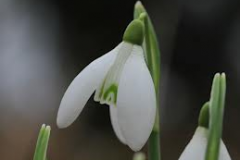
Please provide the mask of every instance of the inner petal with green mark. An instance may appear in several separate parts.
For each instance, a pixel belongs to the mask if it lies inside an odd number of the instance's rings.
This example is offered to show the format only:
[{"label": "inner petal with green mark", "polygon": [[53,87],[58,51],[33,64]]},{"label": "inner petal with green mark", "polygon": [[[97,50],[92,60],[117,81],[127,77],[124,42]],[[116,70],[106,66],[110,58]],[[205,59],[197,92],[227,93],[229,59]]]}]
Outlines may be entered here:
[{"label": "inner petal with green mark", "polygon": [[118,86],[123,68],[124,68],[125,63],[132,52],[134,45],[131,44],[127,42],[122,42],[122,43],[118,45],[121,45],[118,51],[117,56],[113,64],[107,74],[104,80],[101,84],[97,89],[95,93],[94,100],[101,103],[101,104],[105,104],[112,105],[116,106],[117,100]]}]

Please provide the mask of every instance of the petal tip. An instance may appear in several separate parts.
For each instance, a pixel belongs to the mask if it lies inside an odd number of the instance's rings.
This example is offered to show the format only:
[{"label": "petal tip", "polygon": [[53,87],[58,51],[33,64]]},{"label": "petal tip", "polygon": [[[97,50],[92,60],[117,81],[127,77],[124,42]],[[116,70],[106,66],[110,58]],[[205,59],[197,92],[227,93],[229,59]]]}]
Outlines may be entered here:
[{"label": "petal tip", "polygon": [[129,144],[128,147],[129,145],[130,149],[134,151],[135,152],[136,152],[140,151],[143,147],[143,145],[135,145]]},{"label": "petal tip", "polygon": [[56,123],[58,128],[61,129],[66,128],[72,124],[70,124],[68,123],[59,116],[57,116],[57,118]]}]

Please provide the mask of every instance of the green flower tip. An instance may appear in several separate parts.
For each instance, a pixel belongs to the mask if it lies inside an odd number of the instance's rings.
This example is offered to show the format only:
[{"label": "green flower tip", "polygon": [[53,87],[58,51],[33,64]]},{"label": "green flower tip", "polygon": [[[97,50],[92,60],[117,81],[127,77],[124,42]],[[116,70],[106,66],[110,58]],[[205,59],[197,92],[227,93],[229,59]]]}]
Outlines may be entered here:
[{"label": "green flower tip", "polygon": [[141,1],[137,1],[135,4],[134,8],[137,9],[145,11],[145,9]]},{"label": "green flower tip", "polygon": [[141,152],[137,152],[139,153],[135,153],[133,157],[133,160],[145,160],[146,158],[145,154]]},{"label": "green flower tip", "polygon": [[135,4],[135,8],[138,8],[143,7],[143,6],[141,1],[137,1]]},{"label": "green flower tip", "polygon": [[210,117],[209,112],[209,102],[206,102],[201,109],[198,122],[198,126],[199,126],[203,127],[208,128],[209,124],[209,115]]},{"label": "green flower tip", "polygon": [[134,10],[134,17],[135,19],[139,18],[140,14],[146,12],[145,8],[144,7],[141,2],[142,1],[138,1],[135,3]]},{"label": "green flower tip", "polygon": [[147,13],[145,12],[144,12],[140,14],[139,19],[140,20],[143,22],[145,21],[147,17]]},{"label": "green flower tip", "polygon": [[123,37],[123,41],[131,43],[131,44],[142,45],[144,37],[144,25],[142,21],[138,19],[133,20],[131,23],[130,23],[126,29],[124,34]]},{"label": "green flower tip", "polygon": [[134,9],[140,11],[145,12],[146,11],[141,1],[137,1],[135,4]]}]

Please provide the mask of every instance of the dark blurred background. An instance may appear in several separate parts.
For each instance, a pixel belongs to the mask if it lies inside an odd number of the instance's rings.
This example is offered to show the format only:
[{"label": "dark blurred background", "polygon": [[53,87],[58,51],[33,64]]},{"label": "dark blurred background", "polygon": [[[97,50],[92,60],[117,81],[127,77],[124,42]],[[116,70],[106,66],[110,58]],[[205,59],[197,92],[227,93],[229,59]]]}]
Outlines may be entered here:
[{"label": "dark blurred background", "polygon": [[[134,0],[99,1],[95,0],[82,1],[76,0],[71,1],[45,0],[0,0],[0,150],[1,160],[28,160],[32,159],[39,128],[44,123],[51,125],[52,129],[48,155],[50,160],[91,160],[98,159],[113,160],[132,159],[133,152],[127,147],[121,144],[115,136],[110,123],[108,107],[94,102],[91,98],[78,119],[69,128],[60,130],[56,126],[56,116],[60,101],[66,89],[75,76],[87,65],[96,58],[111,50],[120,42],[125,28],[132,19],[133,13]],[[192,136],[197,125],[198,114],[202,104],[208,100],[213,75],[217,72],[227,72],[227,97],[224,124],[223,138],[233,160],[240,159],[240,80],[240,0],[210,0],[206,1],[174,0],[147,0],[143,2],[151,17],[157,33],[161,50],[161,137],[162,157],[166,160],[176,160]]]}]

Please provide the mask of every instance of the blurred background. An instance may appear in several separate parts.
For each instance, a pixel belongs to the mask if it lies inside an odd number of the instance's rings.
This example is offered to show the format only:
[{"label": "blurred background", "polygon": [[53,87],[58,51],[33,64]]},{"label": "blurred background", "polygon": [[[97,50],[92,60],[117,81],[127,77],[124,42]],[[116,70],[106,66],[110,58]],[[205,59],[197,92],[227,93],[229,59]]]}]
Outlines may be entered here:
[{"label": "blurred background", "polygon": [[[71,1],[51,0],[0,0],[0,150],[1,160],[32,160],[36,141],[41,124],[45,123],[51,125],[52,131],[49,147],[48,158],[52,160],[91,160],[98,159],[113,160],[132,159],[133,152],[127,147],[121,144],[115,136],[111,126],[108,107],[99,104],[90,99],[81,115],[70,127],[61,130],[56,127],[56,116],[60,101],[66,89],[75,76],[87,65],[92,61],[115,47],[121,40],[124,30],[133,17],[134,0],[99,1],[95,0],[83,1],[75,0]],[[223,138],[232,158],[236,160],[240,157],[240,46],[240,0],[215,0],[201,1],[179,0],[147,0],[143,2],[151,17],[157,33],[161,50],[161,129],[161,136],[162,158],[168,160],[177,160],[185,146],[191,138],[197,125],[198,114],[203,103],[209,99],[210,89],[213,76],[216,72],[227,72],[227,97],[224,124]]]}]

